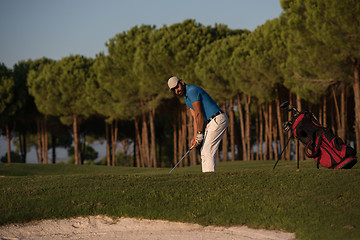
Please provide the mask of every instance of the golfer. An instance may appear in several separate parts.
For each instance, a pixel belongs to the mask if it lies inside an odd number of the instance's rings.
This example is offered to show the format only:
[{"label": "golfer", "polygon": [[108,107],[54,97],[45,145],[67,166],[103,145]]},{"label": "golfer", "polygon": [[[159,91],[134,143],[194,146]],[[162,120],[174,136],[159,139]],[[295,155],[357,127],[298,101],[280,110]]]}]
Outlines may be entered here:
[{"label": "golfer", "polygon": [[191,147],[197,147],[202,143],[201,149],[200,149],[202,165],[202,172],[216,172],[216,153],[219,147],[222,138],[228,126],[228,119],[226,115],[209,95],[209,94],[199,87],[185,84],[183,80],[173,75],[167,82],[171,92],[180,97],[184,96],[186,104],[190,111],[193,118],[194,134],[193,138],[191,141]]}]

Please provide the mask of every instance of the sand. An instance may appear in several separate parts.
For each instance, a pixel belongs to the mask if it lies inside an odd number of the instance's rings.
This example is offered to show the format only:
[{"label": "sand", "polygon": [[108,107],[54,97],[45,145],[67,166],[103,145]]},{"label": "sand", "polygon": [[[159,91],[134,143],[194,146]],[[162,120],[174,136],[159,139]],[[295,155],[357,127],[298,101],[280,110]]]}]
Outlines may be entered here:
[{"label": "sand", "polygon": [[91,216],[60,220],[47,220],[22,224],[12,224],[0,227],[0,240],[31,239],[49,239],[53,240],[62,239],[103,239],[110,240],[115,239],[138,240],[142,239],[151,240],[184,240],[182,239],[191,240],[213,240],[217,239],[222,240],[238,239],[251,240],[280,240],[295,239],[295,234],[279,231],[273,231],[258,229],[252,229],[245,226],[226,227],[208,226],[205,227],[197,224],[182,223],[159,220],[150,220],[127,218],[120,218],[115,220],[104,216]]}]

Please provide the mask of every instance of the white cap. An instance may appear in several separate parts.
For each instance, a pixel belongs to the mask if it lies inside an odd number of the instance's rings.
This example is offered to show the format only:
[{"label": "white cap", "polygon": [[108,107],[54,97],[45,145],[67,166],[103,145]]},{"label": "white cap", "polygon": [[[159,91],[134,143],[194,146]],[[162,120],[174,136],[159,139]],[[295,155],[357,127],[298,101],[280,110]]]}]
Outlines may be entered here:
[{"label": "white cap", "polygon": [[178,83],[181,79],[177,78],[179,77],[174,76],[170,78],[169,77],[168,84],[170,91],[171,89],[176,87]]}]

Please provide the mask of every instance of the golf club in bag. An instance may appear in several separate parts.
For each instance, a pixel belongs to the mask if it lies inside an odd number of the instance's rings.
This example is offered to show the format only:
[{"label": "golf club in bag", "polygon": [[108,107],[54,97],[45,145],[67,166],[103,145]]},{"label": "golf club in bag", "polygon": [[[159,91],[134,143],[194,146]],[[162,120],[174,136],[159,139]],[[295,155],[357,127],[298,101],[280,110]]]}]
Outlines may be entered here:
[{"label": "golf club in bag", "polygon": [[345,144],[342,139],[335,135],[331,129],[322,127],[312,112],[307,111],[307,110],[300,112],[294,107],[290,105],[288,100],[280,105],[280,109],[285,109],[294,113],[292,116],[290,121],[287,121],[282,124],[283,129],[287,132],[291,130],[291,135],[273,168],[275,168],[291,138],[294,137],[305,145],[305,153],[307,157],[312,158],[317,162],[317,167],[318,169],[320,164],[321,166],[332,169],[350,169],[357,163],[356,152],[353,148]]}]

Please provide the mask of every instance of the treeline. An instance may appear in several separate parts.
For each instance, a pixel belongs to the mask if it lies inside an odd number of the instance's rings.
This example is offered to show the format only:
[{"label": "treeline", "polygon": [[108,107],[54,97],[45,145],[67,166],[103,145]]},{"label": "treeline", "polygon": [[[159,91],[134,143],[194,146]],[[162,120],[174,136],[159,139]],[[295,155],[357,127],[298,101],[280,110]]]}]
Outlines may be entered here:
[{"label": "treeline", "polygon": [[[24,163],[30,137],[37,147],[39,163],[48,163],[49,139],[54,150],[58,144],[69,147],[73,141],[75,164],[83,164],[86,139],[90,136],[97,139],[105,138],[107,143],[107,165],[116,165],[116,149],[120,140],[124,149],[133,145],[134,167],[163,167],[172,165],[187,151],[192,133],[192,121],[183,100],[175,98],[167,89],[167,79],[174,75],[181,77],[186,83],[203,87],[229,115],[229,129],[223,139],[219,159],[223,161],[236,160],[276,159],[289,136],[282,130],[281,123],[289,118],[288,113],[280,112],[279,106],[282,101],[288,100],[299,109],[308,109],[314,112],[324,126],[330,127],[346,142],[352,142],[360,153],[360,90],[359,86],[360,52],[360,2],[356,0],[333,1],[329,0],[281,0],[283,12],[279,17],[268,21],[251,32],[247,30],[233,30],[224,25],[206,26],[191,20],[159,28],[147,25],[137,26],[110,39],[106,44],[108,53],[100,53],[93,59],[73,54],[58,61],[45,58],[35,60],[21,61],[9,70],[3,63],[0,68],[0,123],[2,131],[10,142],[11,134],[16,133],[22,158]],[[193,150],[182,164],[189,165],[199,164],[199,156]],[[296,159],[305,159],[301,147],[294,142]],[[282,158],[287,159],[294,158],[288,148]],[[71,138],[65,136],[71,129]],[[8,153],[8,163],[12,159]]]}]

